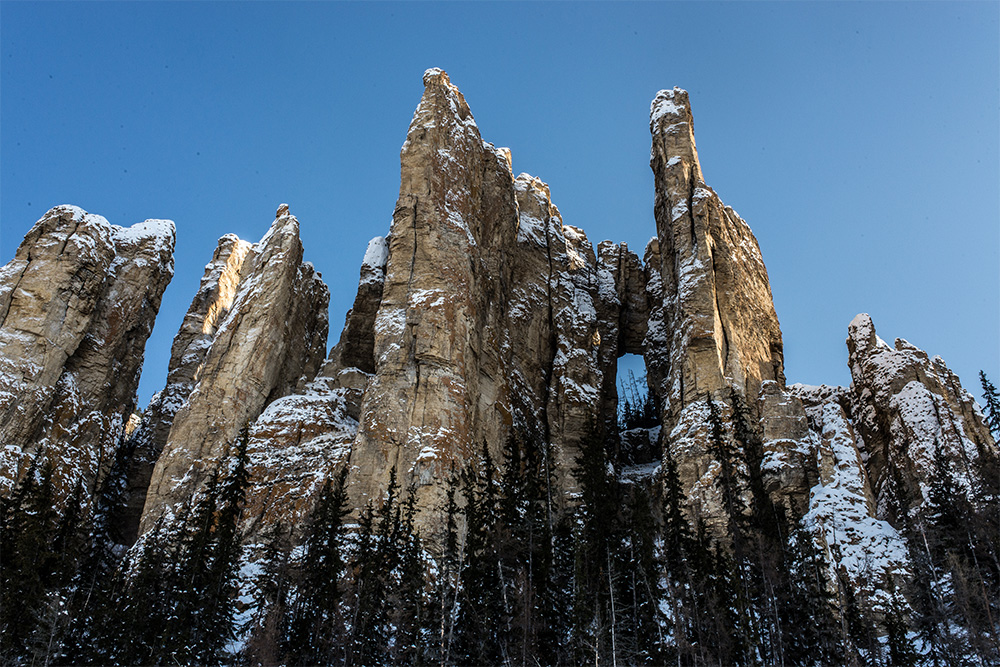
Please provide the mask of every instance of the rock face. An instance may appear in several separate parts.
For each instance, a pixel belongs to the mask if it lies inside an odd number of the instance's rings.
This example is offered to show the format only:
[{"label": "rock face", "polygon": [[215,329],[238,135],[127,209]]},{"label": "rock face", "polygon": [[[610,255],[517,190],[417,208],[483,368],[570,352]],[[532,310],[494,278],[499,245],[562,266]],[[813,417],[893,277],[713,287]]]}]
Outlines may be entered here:
[{"label": "rock face", "polygon": [[704,183],[694,139],[692,116],[687,92],[677,89],[659,91],[651,106],[650,125],[653,141],[650,164],[656,180],[655,212],[664,308],[663,323],[669,333],[669,370],[663,390],[669,424],[674,425],[685,405],[733,386],[751,400],[757,396],[762,381],[771,380],[784,387],[782,341],[766,272],[757,242],[746,223]]},{"label": "rock face", "polygon": [[998,455],[996,444],[986,425],[980,408],[940,357],[929,358],[927,353],[898,338],[893,348],[877,336],[871,318],[861,313],[850,324],[847,342],[852,379],[851,395],[855,427],[862,442],[874,493],[880,514],[894,520],[896,511],[910,511],[927,501],[928,484],[933,477],[935,455],[939,449],[948,466],[967,490],[977,489],[980,463],[987,458],[995,461]]},{"label": "rock face", "polygon": [[279,522],[294,527],[303,525],[302,518],[310,510],[317,491],[325,482],[335,479],[336,471],[347,464],[358,429],[358,420],[363,397],[374,372],[374,323],[382,293],[388,250],[386,239],[378,236],[370,241],[363,260],[357,295],[340,338],[316,378],[300,391],[272,402],[256,420],[251,428],[248,449],[251,486],[245,515],[248,519],[248,533],[258,535],[267,534]]},{"label": "rock face", "polygon": [[200,378],[202,367],[220,326],[226,318],[235,299],[243,265],[253,245],[230,234],[221,238],[212,259],[206,267],[200,286],[173,341],[165,388],[153,397],[130,441],[133,452],[127,477],[127,507],[119,531],[124,541],[129,543],[135,540],[154,466],[165,444],[176,413],[185,403]]},{"label": "rock face", "polygon": [[[242,427],[251,424],[269,403],[300,388],[317,373],[325,355],[329,291],[311,265],[303,262],[296,218],[282,205],[272,226],[262,240],[250,248],[232,237],[224,237],[206,272],[206,278],[175,341],[171,369],[178,381],[165,392],[173,403],[164,410],[151,410],[151,415],[160,414],[160,421],[149,426],[150,434],[167,434],[162,446],[152,438],[147,451],[161,450],[151,476],[141,520],[141,531],[149,528],[164,511],[187,499],[202,487],[214,465],[222,458]],[[240,278],[233,292],[236,273]]]},{"label": "rock face", "polygon": [[30,229],[13,260],[0,270],[0,441],[4,445],[2,475],[7,489],[35,452],[42,451],[54,465],[53,477],[57,490],[65,491],[79,479],[90,492],[110,466],[135,406],[135,393],[147,341],[164,291],[173,274],[174,224],[168,221],[148,220],[126,229],[109,224],[105,219],[70,205],[52,208]]},{"label": "rock face", "polygon": [[[559,483],[566,489],[574,484],[569,474],[581,440],[600,422],[593,408],[602,404],[602,385],[620,350],[640,351],[644,334],[645,276],[636,256],[610,243],[603,251],[601,264],[583,230],[564,223],[545,183],[526,174],[513,178],[509,152],[483,142],[464,97],[441,70],[427,70],[424,91],[401,152],[401,187],[390,233],[384,285],[374,325],[374,372],[361,405],[358,434],[352,448],[350,493],[356,508],[381,496],[394,468],[403,486],[415,489],[418,509],[431,515],[442,505],[443,484],[452,468],[464,467],[488,442],[494,457],[513,432],[550,444]],[[352,332],[354,312],[368,311],[356,302],[345,331],[346,341],[363,340]],[[333,357],[344,359],[348,348],[343,337]],[[363,270],[359,301],[366,291]]]},{"label": "rock face", "polygon": [[847,391],[839,387],[793,385],[784,396],[802,404],[808,419],[807,431],[795,442],[790,444],[783,437],[789,432],[785,429],[778,430],[782,440],[775,447],[773,441],[767,441],[771,452],[765,466],[780,483],[780,492],[789,500],[788,505],[804,516],[803,522],[817,536],[834,571],[844,573],[856,587],[872,596],[882,586],[886,576],[905,577],[909,570],[909,558],[904,541],[895,528],[878,513],[863,454],[848,412],[850,398]]},{"label": "rock face", "polygon": [[[715,478],[720,468],[709,452],[706,400],[712,399],[723,416],[730,415],[729,394],[734,389],[760,419],[806,422],[800,404],[779,397],[784,388],[782,339],[765,268],[756,239],[747,224],[705,184],[694,139],[692,115],[687,92],[678,88],[660,91],[651,104],[650,127],[652,136],[651,165],[655,180],[656,243],[647,248],[647,297],[650,304],[646,340],[646,363],[654,393],[661,407],[667,440],[685,490],[693,501],[693,513],[719,529],[723,524]],[[770,384],[769,395],[757,400],[765,383]],[[798,428],[786,438],[793,440],[803,431]]]},{"label": "rock face", "polygon": [[[154,397],[137,428],[130,418],[143,347],[172,268],[173,225],[151,220],[124,231],[73,207],[57,207],[39,221],[0,276],[0,437],[5,490],[40,447],[56,462],[64,489],[78,477],[92,489],[116,453],[130,456],[127,511],[120,527],[126,543],[197,494],[245,425],[249,427],[250,487],[244,515],[247,540],[262,538],[277,524],[301,528],[321,486],[347,465],[350,503],[356,512],[382,498],[392,476],[416,496],[417,526],[424,538],[435,539],[449,475],[475,462],[485,445],[496,462],[509,439],[537,444],[547,456],[555,505],[575,502],[573,468],[584,440],[593,436],[619,446],[621,479],[648,481],[662,452],[675,461],[691,514],[724,539],[726,523],[717,481],[721,467],[710,445],[712,409],[722,418],[725,438],[735,438],[734,416],[744,414],[762,450],[732,463],[742,474],[757,476],[771,500],[803,518],[837,571],[862,586],[907,569],[907,549],[893,526],[925,504],[938,453],[970,492],[980,485],[983,463],[995,464],[998,449],[975,402],[943,362],[898,339],[893,350],[876,336],[870,318],[860,314],[848,327],[852,388],[785,386],[781,335],[759,246],[747,224],[705,184],[695,145],[689,97],[680,89],[659,91],[650,109],[656,233],[640,257],[624,244],[592,243],[583,231],[564,220],[543,180],[512,171],[510,152],[483,141],[465,98],[441,70],[431,69],[401,152],[401,186],[388,236],[372,238],[362,261],[358,291],[338,342],[326,356],[328,290],[310,264],[303,262],[297,221],[283,204],[266,236],[258,244],[222,237],[173,344],[166,387]],[[649,390],[661,423],[618,432],[617,360],[624,354],[644,355]]]},{"label": "rock face", "polygon": [[413,484],[422,507],[436,505],[435,481],[444,479],[452,463],[470,459],[486,434],[493,443],[503,438],[503,419],[493,418],[510,410],[495,352],[504,329],[498,317],[510,271],[503,248],[512,246],[517,227],[508,156],[482,141],[466,101],[441,70],[428,70],[424,77],[425,89],[401,152],[401,187],[392,222],[384,288],[374,327],[375,372],[361,408],[360,429],[351,454],[351,498],[358,508],[382,493],[394,467],[405,487]]}]

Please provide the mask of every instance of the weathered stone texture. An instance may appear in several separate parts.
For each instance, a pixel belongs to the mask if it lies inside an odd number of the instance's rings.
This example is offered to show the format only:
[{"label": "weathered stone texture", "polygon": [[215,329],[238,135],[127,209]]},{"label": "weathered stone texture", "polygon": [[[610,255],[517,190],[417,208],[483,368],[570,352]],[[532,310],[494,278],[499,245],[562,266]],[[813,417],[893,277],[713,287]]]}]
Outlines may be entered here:
[{"label": "weathered stone texture", "polygon": [[244,263],[253,246],[230,233],[220,238],[211,261],[207,264],[198,290],[173,341],[167,375],[166,386],[152,398],[129,444],[133,451],[126,480],[126,506],[118,530],[124,542],[129,543],[135,540],[154,467],[165,445],[176,413],[185,403],[199,380],[205,358],[212,345],[219,327],[226,318],[235,299]]},{"label": "weathered stone texture", "polygon": [[[981,457],[997,458],[997,445],[985,424],[981,409],[940,357],[929,358],[926,353],[902,339],[896,339],[894,349],[877,336],[871,318],[861,313],[850,324],[847,342],[852,379],[853,422],[861,439],[880,515],[893,520],[889,508],[901,498],[908,509],[922,505],[927,499],[928,486],[934,474],[935,451],[940,448],[949,467],[968,490],[978,486],[977,466]],[[893,489],[892,478],[898,479],[899,489]]]},{"label": "weathered stone texture", "polygon": [[439,485],[453,466],[469,461],[484,441],[501,442],[510,423],[509,399],[503,390],[502,360],[497,355],[504,330],[501,310],[511,271],[504,249],[513,245],[517,222],[508,155],[483,142],[465,99],[440,70],[428,70],[424,77],[425,89],[401,152],[401,187],[392,222],[384,288],[375,324],[375,373],[362,404],[360,430],[351,455],[351,496],[357,508],[381,494],[394,467],[404,486],[414,485],[421,508],[437,506]]},{"label": "weathered stone texture", "polygon": [[687,404],[735,386],[752,402],[764,380],[772,380],[784,387],[782,341],[766,272],[757,243],[747,224],[704,183],[694,139],[692,117],[687,92],[678,88],[660,91],[651,105],[650,127],[653,137],[651,162],[656,188],[654,211],[656,220],[664,306],[664,324],[670,336],[670,369],[663,392],[666,399],[666,421],[673,425]]},{"label": "weathered stone texture", "polygon": [[[218,325],[197,374],[197,380],[182,406],[175,412],[165,444],[153,470],[141,521],[143,531],[149,528],[164,511],[190,497],[202,487],[212,467],[222,458],[242,427],[251,424],[269,403],[300,388],[317,373],[325,355],[329,291],[311,265],[303,262],[296,218],[283,205],[266,236],[246,252],[234,297],[223,320]],[[192,308],[197,311],[203,306],[197,298]],[[189,332],[182,327],[178,335],[185,339]]]},{"label": "weathered stone texture", "polygon": [[25,466],[24,458],[41,449],[54,464],[54,478],[59,491],[79,480],[91,491],[110,466],[135,405],[135,397],[144,351],[163,293],[173,274],[174,223],[154,219],[124,229],[73,206],[58,206],[46,213],[27,234],[13,260],[0,270],[0,410],[0,444],[5,445],[2,473],[5,486],[9,486]]}]

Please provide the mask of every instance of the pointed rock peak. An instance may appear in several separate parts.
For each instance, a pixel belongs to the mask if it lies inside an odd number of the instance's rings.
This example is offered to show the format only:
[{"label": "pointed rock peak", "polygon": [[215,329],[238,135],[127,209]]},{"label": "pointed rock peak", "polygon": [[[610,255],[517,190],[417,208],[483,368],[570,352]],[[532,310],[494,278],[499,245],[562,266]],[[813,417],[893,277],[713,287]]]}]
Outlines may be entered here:
[{"label": "pointed rock peak", "polygon": [[363,260],[363,266],[375,269],[384,269],[386,265],[389,251],[387,238],[378,235],[369,241]]},{"label": "pointed rock peak", "polygon": [[854,317],[849,325],[848,330],[849,334],[847,342],[850,350],[862,353],[871,348],[878,346],[880,340],[876,334],[875,327],[869,314],[865,313],[860,313]]},{"label": "pointed rock peak", "polygon": [[651,162],[657,159],[662,160],[666,168],[685,169],[690,167],[693,177],[698,181],[703,182],[693,130],[693,121],[688,92],[675,86],[672,90],[662,90],[658,92],[650,106],[650,131],[654,138]]},{"label": "pointed rock peak", "polygon": [[652,101],[650,109],[650,117],[651,129],[662,120],[666,119],[669,124],[681,122],[690,122],[692,117],[688,92],[678,87],[671,89],[660,90]]},{"label": "pointed rock peak", "polygon": [[439,68],[434,67],[426,70],[423,76],[423,81],[425,86],[429,86],[435,83],[439,83],[445,85],[450,85],[450,80],[446,72],[445,72]]},{"label": "pointed rock peak", "polygon": [[298,238],[299,232],[299,224],[297,218],[289,212],[288,204],[281,204],[276,213],[276,217],[268,231],[258,243],[258,247],[266,246],[274,237],[278,236],[282,237],[291,236]]},{"label": "pointed rock peak", "polygon": [[475,123],[470,109],[463,95],[457,87],[451,83],[447,73],[437,68],[432,68],[425,71],[423,78],[425,89],[422,99],[414,118],[414,122],[411,126],[418,124],[426,124],[427,113],[432,109],[456,118],[461,124],[468,124],[475,127]]},{"label": "pointed rock peak", "polygon": [[515,179],[515,189],[525,191],[532,190],[544,194],[545,199],[550,199],[551,196],[548,184],[544,182],[540,179],[525,172],[521,172]]}]

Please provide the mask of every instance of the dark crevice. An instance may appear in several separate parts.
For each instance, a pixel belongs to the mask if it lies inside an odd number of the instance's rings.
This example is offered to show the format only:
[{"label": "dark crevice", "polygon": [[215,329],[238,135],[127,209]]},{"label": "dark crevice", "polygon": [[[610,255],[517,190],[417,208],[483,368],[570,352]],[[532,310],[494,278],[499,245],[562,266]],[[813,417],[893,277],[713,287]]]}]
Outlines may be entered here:
[{"label": "dark crevice", "polygon": [[723,351],[723,375],[725,375],[728,364],[730,349],[728,334],[719,299],[718,281],[714,263],[714,255],[712,256],[713,274],[713,287],[715,299],[715,307],[717,312],[722,333],[724,346]]},{"label": "dark crevice", "polygon": [[696,233],[694,204],[696,184],[693,172],[689,174],[689,188],[687,205],[690,224],[690,231],[692,242],[692,256],[696,253],[698,243]]},{"label": "dark crevice", "polygon": [[547,297],[546,306],[548,320],[549,340],[549,357],[544,369],[544,394],[542,403],[545,416],[543,423],[544,441],[548,442],[550,438],[548,412],[551,390],[551,382],[555,357],[557,352],[556,328],[554,318],[553,295],[553,264],[551,244],[552,240],[550,232],[552,224],[552,217],[548,216],[545,222],[545,237],[548,271],[546,282]]}]

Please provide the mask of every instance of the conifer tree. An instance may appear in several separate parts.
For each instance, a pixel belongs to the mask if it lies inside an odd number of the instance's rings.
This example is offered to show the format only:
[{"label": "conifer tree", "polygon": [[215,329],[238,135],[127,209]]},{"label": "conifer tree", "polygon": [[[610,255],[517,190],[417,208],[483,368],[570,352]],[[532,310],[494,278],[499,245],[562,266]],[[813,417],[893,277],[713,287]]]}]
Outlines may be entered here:
[{"label": "conifer tree", "polygon": [[332,661],[340,644],[338,640],[341,635],[340,603],[345,562],[342,555],[343,543],[343,519],[349,512],[346,490],[347,469],[345,465],[339,472],[333,485],[327,480],[320,492],[319,497],[309,519],[307,531],[303,542],[296,598],[290,611],[288,647],[288,659],[291,664],[318,664]]},{"label": "conifer tree", "polygon": [[986,376],[985,372],[981,370],[979,376],[983,392],[983,397],[985,405],[985,413],[987,426],[996,440],[1000,440],[1000,393],[990,380]]},{"label": "conifer tree", "polygon": [[[790,568],[789,599],[783,609],[787,615],[783,626],[785,633],[783,643],[786,658],[794,664],[842,664],[844,659],[844,648],[841,642],[841,633],[835,612],[836,606],[835,597],[830,588],[830,574],[824,558],[811,533],[797,522],[790,531],[789,560]],[[809,619],[809,623],[803,623],[801,619]]]},{"label": "conifer tree", "polygon": [[292,583],[292,574],[290,532],[279,522],[270,529],[264,541],[265,545],[260,560],[260,569],[254,581],[252,599],[252,613],[243,630],[247,636],[246,647],[241,657],[243,664],[254,665],[258,664],[265,665],[287,662],[294,664],[294,660],[286,659],[285,643],[291,635],[290,624],[289,596]]},{"label": "conifer tree", "polygon": [[393,632],[391,661],[395,664],[421,665],[427,653],[429,642],[425,632],[426,615],[424,567],[420,537],[414,526],[415,512],[415,494],[411,488],[402,504],[402,518],[398,538],[400,557],[394,581],[392,598],[394,602],[390,616]]},{"label": "conifer tree", "polygon": [[459,477],[453,463],[446,481],[446,500],[443,512],[443,523],[439,535],[439,543],[443,546],[436,559],[437,570],[426,607],[429,638],[425,652],[428,661],[440,664],[450,664],[458,612],[459,581],[462,557],[460,550],[458,527],[460,512],[457,501],[459,489]]},{"label": "conifer tree", "polygon": [[53,467],[51,461],[39,451],[3,507],[0,522],[0,536],[3,546],[0,550],[0,637],[0,652],[12,660],[27,659],[31,650],[33,636],[46,610],[46,600],[52,588],[51,582],[59,573],[60,565],[58,555],[52,552],[51,545],[57,526],[58,516],[54,508]]},{"label": "conifer tree", "polygon": [[888,651],[888,658],[887,667],[916,667],[920,657],[909,638],[909,630],[906,620],[906,604],[904,599],[898,591],[892,581],[887,579],[885,588],[889,595],[888,607],[884,615],[884,623],[886,631],[886,643]]},{"label": "conifer tree", "polygon": [[503,652],[503,629],[507,627],[499,574],[501,565],[497,548],[497,531],[500,512],[498,488],[495,479],[496,472],[487,444],[483,443],[478,468],[467,468],[464,485],[466,530],[465,555],[461,578],[461,604],[459,612],[457,646],[459,660],[474,664],[494,664],[501,660]]}]

